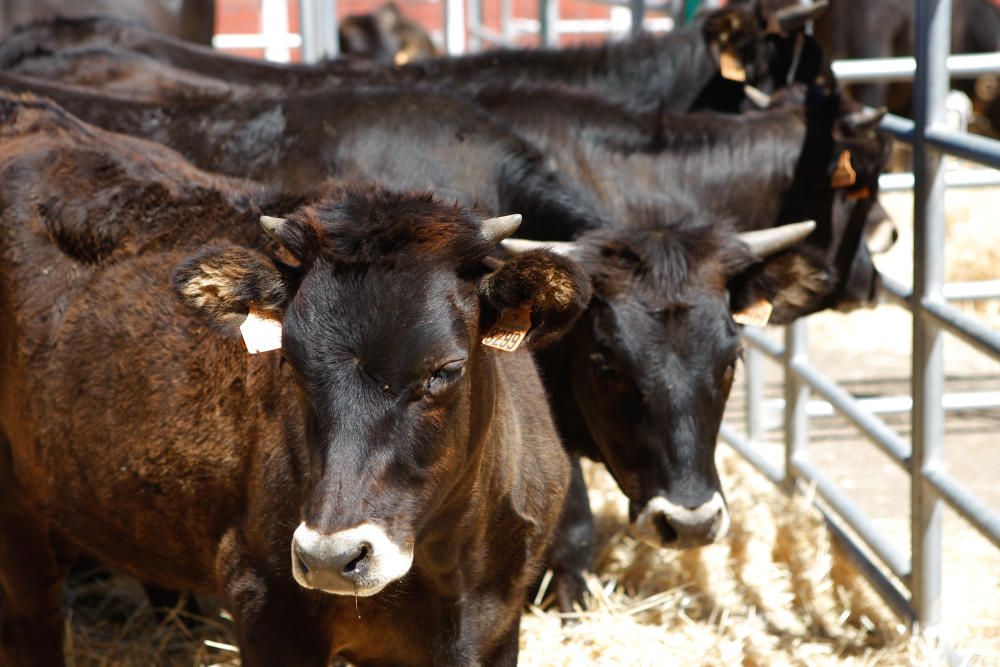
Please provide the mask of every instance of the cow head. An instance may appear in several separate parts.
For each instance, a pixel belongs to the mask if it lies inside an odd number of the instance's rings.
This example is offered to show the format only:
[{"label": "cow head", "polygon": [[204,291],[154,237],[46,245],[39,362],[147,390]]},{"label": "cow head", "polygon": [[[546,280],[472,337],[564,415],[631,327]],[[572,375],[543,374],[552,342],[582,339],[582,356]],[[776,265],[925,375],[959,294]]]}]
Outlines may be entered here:
[{"label": "cow head", "polygon": [[[675,224],[592,232],[571,243],[556,246],[583,264],[594,284],[592,303],[568,336],[543,354],[544,368],[572,390],[578,420],[629,500],[631,528],[640,539],[656,547],[684,548],[710,543],[725,534],[730,520],[713,458],[719,427],[742,346],[731,303],[740,309],[777,296],[777,292],[790,286],[759,280],[752,270],[785,259],[781,249],[802,239],[813,228],[810,222],[804,228],[767,230],[765,239],[751,238],[760,255],[733,233],[687,220]],[[516,249],[535,246],[538,242],[509,241],[504,246]],[[567,430],[581,431],[578,424],[561,425]]]},{"label": "cow head", "polygon": [[590,289],[584,273],[569,260],[541,251],[500,264],[486,257],[518,224],[520,215],[489,220],[425,196],[392,194],[379,190],[347,190],[330,199],[297,210],[286,219],[262,217],[262,224],[295,260],[296,267],[229,243],[214,243],[178,264],[173,281],[181,299],[218,327],[231,332],[251,311],[281,322],[281,352],[294,377],[304,419],[307,451],[304,489],[286,488],[286,493],[301,493],[301,521],[290,542],[292,571],[299,585],[337,594],[372,595],[407,574],[434,514],[462,507],[478,466],[488,454],[483,444],[507,428],[511,399],[501,381],[502,352],[482,345],[483,334],[507,311],[524,307],[531,318],[526,347],[541,346],[567,330],[586,306]]},{"label": "cow head", "polygon": [[[774,309],[773,322],[786,323],[798,317],[827,308],[846,310],[877,304],[879,297],[881,278],[872,260],[870,246],[885,250],[895,236],[895,227],[878,201],[879,177],[888,165],[891,148],[890,139],[877,129],[885,111],[864,109],[839,92],[830,94],[819,88],[795,86],[782,91],[771,100],[774,107],[801,107],[805,121],[805,132],[791,186],[784,199],[778,224],[805,218],[817,220],[817,230],[807,241],[823,258],[838,278],[829,292],[789,310]],[[879,237],[886,239],[875,246]]]}]

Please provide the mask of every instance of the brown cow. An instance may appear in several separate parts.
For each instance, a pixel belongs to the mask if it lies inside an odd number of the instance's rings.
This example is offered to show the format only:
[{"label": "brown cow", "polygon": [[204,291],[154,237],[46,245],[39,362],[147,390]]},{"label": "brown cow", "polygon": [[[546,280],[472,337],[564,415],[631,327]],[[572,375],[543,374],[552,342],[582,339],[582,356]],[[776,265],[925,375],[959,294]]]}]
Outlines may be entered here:
[{"label": "brown cow", "polygon": [[[544,252],[499,263],[485,258],[517,222],[483,217],[425,196],[343,187],[281,219],[262,217],[265,229],[281,247],[282,260],[265,253],[266,238],[252,222],[262,205],[275,213],[280,205],[247,183],[201,174],[167,149],[85,126],[44,102],[0,98],[0,353],[0,664],[62,665],[59,595],[67,561],[79,547],[141,579],[165,586],[221,593],[234,616],[244,665],[326,665],[335,652],[358,664],[515,664],[520,610],[560,510],[569,474],[530,354],[487,349],[479,340],[504,313],[529,305],[528,348],[543,344],[571,326],[590,294],[574,264]],[[232,335],[250,310],[282,326],[279,352],[250,356]]]}]

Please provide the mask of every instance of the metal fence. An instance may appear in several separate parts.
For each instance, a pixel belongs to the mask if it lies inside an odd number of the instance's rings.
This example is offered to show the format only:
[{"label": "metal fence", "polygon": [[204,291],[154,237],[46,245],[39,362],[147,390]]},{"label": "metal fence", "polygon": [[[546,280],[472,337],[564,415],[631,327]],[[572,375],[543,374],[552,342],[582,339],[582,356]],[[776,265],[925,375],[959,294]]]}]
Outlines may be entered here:
[{"label": "metal fence", "polygon": [[[942,518],[945,504],[1000,549],[1000,513],[977,497],[943,467],[945,398],[942,347],[944,333],[952,334],[991,358],[1000,361],[1000,334],[948,303],[950,297],[997,296],[996,284],[949,290],[944,284],[945,186],[944,155],[953,155],[994,168],[1000,168],[1000,142],[945,129],[945,100],[949,86],[951,0],[916,0],[916,58],[908,63],[892,62],[844,63],[839,69],[855,80],[898,80],[909,71],[914,77],[914,121],[890,115],[882,129],[913,147],[914,237],[912,290],[886,277],[885,296],[912,313],[911,442],[906,442],[872,410],[812,365],[807,356],[805,321],[786,327],[783,346],[752,330],[744,333],[748,344],[746,438],[726,423],[720,436],[776,483],[793,490],[799,482],[814,485],[830,524],[845,548],[883,597],[904,617],[933,632],[942,622]],[[838,413],[851,422],[910,476],[910,552],[890,543],[850,497],[809,458],[809,404],[812,391],[819,395]],[[784,466],[779,468],[762,456],[756,444],[763,436],[761,354],[781,362],[784,369]],[[996,71],[1000,53],[984,59],[990,60],[989,71]],[[951,66],[958,68],[966,64],[952,57]],[[848,525],[860,541],[842,527]]]}]

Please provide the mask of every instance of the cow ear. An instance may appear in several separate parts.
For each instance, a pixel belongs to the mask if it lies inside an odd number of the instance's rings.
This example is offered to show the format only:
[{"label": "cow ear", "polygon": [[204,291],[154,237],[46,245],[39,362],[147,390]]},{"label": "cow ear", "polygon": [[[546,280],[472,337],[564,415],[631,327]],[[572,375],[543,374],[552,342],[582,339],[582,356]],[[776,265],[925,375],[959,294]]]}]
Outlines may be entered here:
[{"label": "cow ear", "polygon": [[797,318],[821,309],[835,286],[837,278],[819,253],[808,247],[799,246],[751,264],[729,278],[727,285],[730,297],[730,306],[735,320],[740,323],[761,326],[765,324],[786,324]]},{"label": "cow ear", "polygon": [[539,349],[557,340],[568,331],[586,308],[591,296],[591,281],[580,265],[570,259],[546,250],[531,250],[506,261],[496,270],[481,279],[478,289],[481,303],[481,327],[485,345],[512,352],[524,341],[532,349]]},{"label": "cow ear", "polygon": [[204,321],[224,333],[234,336],[239,336],[241,326],[252,312],[259,318],[280,321],[288,298],[288,288],[284,277],[272,261],[256,251],[227,242],[216,242],[207,245],[177,264],[172,275],[172,283],[180,300],[194,311]]}]

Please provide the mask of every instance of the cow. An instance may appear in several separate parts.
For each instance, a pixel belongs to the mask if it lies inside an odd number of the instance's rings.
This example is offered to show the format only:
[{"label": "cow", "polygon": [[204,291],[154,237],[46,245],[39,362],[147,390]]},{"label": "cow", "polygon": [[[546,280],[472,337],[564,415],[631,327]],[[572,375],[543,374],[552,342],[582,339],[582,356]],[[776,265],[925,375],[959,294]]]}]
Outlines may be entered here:
[{"label": "cow", "polygon": [[491,211],[519,210],[524,217],[523,230],[563,230],[561,238],[569,238],[579,230],[607,226],[606,213],[593,197],[546,165],[545,155],[484,112],[465,102],[429,91],[361,86],[278,96],[254,95],[220,103],[214,93],[202,100],[194,87],[183,94],[173,87],[165,89],[166,96],[146,102],[0,73],[0,87],[45,95],[88,122],[112,131],[139,136],[173,147],[201,169],[257,180],[286,191],[308,191],[322,176],[354,181],[377,181],[394,190],[428,190],[467,206],[481,206]]},{"label": "cow", "polygon": [[[516,664],[519,620],[526,587],[537,573],[568,482],[568,470],[530,353],[570,328],[589,298],[589,285],[573,262],[542,251],[499,262],[489,255],[517,226],[517,216],[495,218],[420,194],[400,194],[369,186],[329,186],[290,213],[272,208],[281,201],[250,183],[204,174],[167,149],[86,126],[48,103],[4,96],[0,102],[2,209],[0,213],[0,461],[0,657],[5,665],[63,665],[59,592],[69,557],[79,548],[147,582],[221,594],[234,618],[243,665],[326,665],[335,653],[357,664]],[[512,352],[483,345],[513,315],[524,347]],[[247,357],[239,331],[251,346],[278,350]]]},{"label": "cow", "polygon": [[338,23],[340,53],[350,56],[368,59],[382,65],[403,65],[411,61],[438,55],[438,50],[424,29],[416,22],[406,16],[395,2],[389,1],[368,14],[348,15]]},{"label": "cow", "polygon": [[397,85],[434,87],[460,97],[474,95],[481,86],[500,82],[561,84],[588,90],[630,109],[684,111],[699,107],[736,112],[744,83],[770,91],[796,80],[811,83],[820,74],[813,57],[791,59],[803,42],[802,19],[785,28],[771,26],[759,13],[737,9],[726,9],[711,13],[694,25],[662,36],[643,36],[622,42],[565,49],[491,51],[467,56],[433,58],[393,68],[366,66],[351,58],[317,65],[280,65],[227,56],[146,31],[137,26],[105,18],[71,21],[58,21],[21,30],[0,47],[0,68],[16,73],[29,60],[44,59],[58,53],[87,57],[89,47],[109,45],[146,54],[172,65],[226,81],[247,85],[278,87],[288,91],[366,82]]},{"label": "cow", "polygon": [[175,38],[211,47],[215,24],[215,0],[30,0],[0,0],[0,36],[6,35],[17,25],[63,17],[82,17],[101,14],[139,22],[152,29]]},{"label": "cow", "polygon": [[[652,197],[660,202],[682,192],[707,214],[732,219],[740,231],[763,229],[806,219],[816,220],[818,227],[808,243],[821,252],[835,281],[823,285],[829,290],[800,294],[794,303],[775,303],[771,319],[780,324],[825,308],[849,309],[877,304],[881,282],[863,238],[887,217],[877,204],[878,178],[887,165],[891,142],[876,130],[883,112],[865,112],[844,95],[795,85],[775,97],[776,108],[738,115],[701,112],[692,114],[628,113],[616,105],[582,92],[555,88],[501,86],[481,91],[474,101],[536,145],[565,176],[578,182],[606,208],[612,219],[626,220],[636,201]],[[837,182],[846,151],[850,177]],[[542,240],[559,238],[551,232],[533,237]]]}]

